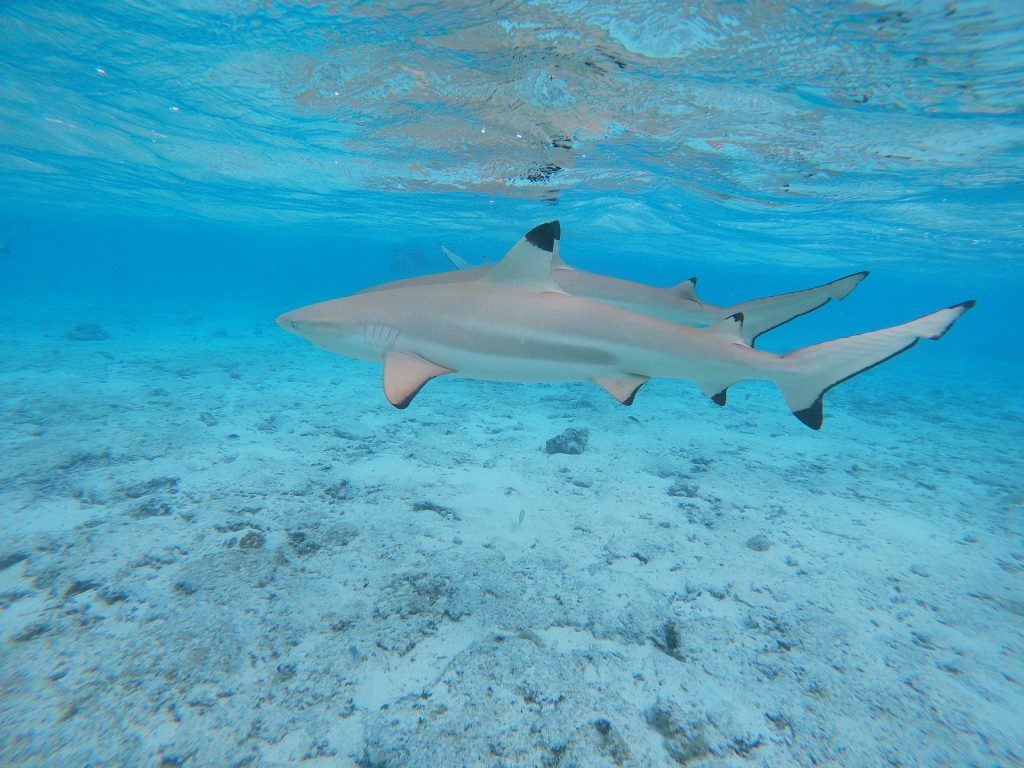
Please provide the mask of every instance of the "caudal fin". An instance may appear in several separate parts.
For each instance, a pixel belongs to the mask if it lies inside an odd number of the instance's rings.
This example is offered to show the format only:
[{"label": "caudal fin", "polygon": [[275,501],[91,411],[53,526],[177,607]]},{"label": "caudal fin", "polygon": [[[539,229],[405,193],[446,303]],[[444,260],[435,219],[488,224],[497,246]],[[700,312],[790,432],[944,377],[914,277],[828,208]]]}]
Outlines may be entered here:
[{"label": "caudal fin", "polygon": [[745,319],[743,327],[744,340],[753,347],[759,335],[819,308],[831,300],[841,300],[851,293],[869,273],[862,271],[816,287],[799,291],[762,298],[742,303],[723,309],[723,314],[742,313]]},{"label": "caudal fin", "polygon": [[822,398],[827,391],[841,383],[892,358],[912,347],[919,339],[926,338],[936,340],[946,333],[958,318],[976,303],[972,300],[947,308],[898,326],[805,347],[783,356],[786,366],[775,380],[795,416],[812,429],[820,429],[823,418]]}]

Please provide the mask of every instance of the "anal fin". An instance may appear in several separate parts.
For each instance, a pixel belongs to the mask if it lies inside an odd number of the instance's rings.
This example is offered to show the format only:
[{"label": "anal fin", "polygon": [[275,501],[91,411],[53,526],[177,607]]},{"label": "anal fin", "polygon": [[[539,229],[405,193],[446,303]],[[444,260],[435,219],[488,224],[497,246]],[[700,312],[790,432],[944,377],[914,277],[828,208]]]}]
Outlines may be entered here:
[{"label": "anal fin", "polygon": [[642,385],[649,381],[650,377],[634,374],[622,374],[617,376],[602,377],[594,379],[595,383],[614,397],[621,403],[628,406],[633,404],[636,393]]},{"label": "anal fin", "polygon": [[406,408],[426,383],[433,378],[454,372],[452,370],[436,364],[416,354],[394,351],[390,351],[385,356],[383,380],[385,394],[390,403],[397,408],[402,409]]},{"label": "anal fin", "polygon": [[717,379],[698,382],[698,385],[704,395],[708,397],[713,403],[719,406],[725,406],[727,402],[727,388],[736,382]]}]

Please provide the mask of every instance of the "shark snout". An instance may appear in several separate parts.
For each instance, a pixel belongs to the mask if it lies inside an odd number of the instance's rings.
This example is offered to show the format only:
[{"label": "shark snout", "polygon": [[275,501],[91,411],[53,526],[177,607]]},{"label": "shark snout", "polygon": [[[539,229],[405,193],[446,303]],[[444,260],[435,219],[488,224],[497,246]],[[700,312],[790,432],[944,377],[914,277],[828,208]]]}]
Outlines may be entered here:
[{"label": "shark snout", "polygon": [[299,336],[306,337],[322,329],[326,322],[301,308],[284,313],[277,318],[276,322],[284,330]]},{"label": "shark snout", "polygon": [[299,333],[301,329],[301,322],[298,318],[296,312],[292,311],[281,314],[276,320],[276,323],[283,329],[292,333]]},{"label": "shark snout", "polygon": [[296,335],[306,338],[337,332],[336,323],[323,317],[321,313],[307,307],[303,307],[285,313],[279,316],[276,321],[281,328]]}]

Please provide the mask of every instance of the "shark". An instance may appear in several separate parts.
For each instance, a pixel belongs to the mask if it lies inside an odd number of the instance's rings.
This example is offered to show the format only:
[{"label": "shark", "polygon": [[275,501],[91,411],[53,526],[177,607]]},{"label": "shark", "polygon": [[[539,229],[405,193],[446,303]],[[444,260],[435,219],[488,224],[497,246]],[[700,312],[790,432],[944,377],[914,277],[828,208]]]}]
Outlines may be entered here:
[{"label": "shark", "polygon": [[817,431],[823,424],[823,396],[832,388],[912,348],[920,339],[940,339],[975,301],[965,301],[900,325],[804,347],[782,355],[755,349],[742,335],[745,316],[740,311],[704,328],[675,323],[652,315],[571,294],[552,276],[561,224],[551,220],[532,229],[490,271],[473,280],[425,282],[395,286],[316,303],[278,316],[277,325],[329,352],[383,364],[383,390],[388,401],[399,410],[408,407],[429,380],[446,376],[505,382],[593,382],[626,406],[633,403],[638,390],[653,378],[689,379],[718,406],[726,405],[728,388],[745,379],[774,381],[792,413],[805,425]]},{"label": "shark", "polygon": [[[740,333],[745,342],[753,346],[759,336],[792,320],[818,309],[833,300],[841,300],[850,294],[869,273],[861,271],[816,287],[752,300],[729,306],[718,306],[702,301],[696,294],[697,277],[692,277],[670,287],[660,287],[606,276],[571,267],[560,257],[557,240],[551,262],[553,279],[564,292],[657,317],[670,322],[691,325],[708,325],[737,314],[742,314],[745,319]],[[420,285],[477,281],[489,274],[494,266],[476,266],[442,245],[441,250],[455,266],[456,270],[395,281],[364,289],[368,292]]]}]

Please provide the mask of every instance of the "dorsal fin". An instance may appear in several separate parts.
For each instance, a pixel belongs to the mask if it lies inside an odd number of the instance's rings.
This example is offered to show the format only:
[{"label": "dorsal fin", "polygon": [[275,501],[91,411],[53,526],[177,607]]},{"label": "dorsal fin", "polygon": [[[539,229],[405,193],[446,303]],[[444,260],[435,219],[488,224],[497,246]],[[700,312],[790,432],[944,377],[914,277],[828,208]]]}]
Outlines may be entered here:
[{"label": "dorsal fin", "polygon": [[564,293],[551,274],[555,248],[560,236],[560,226],[558,220],[537,226],[524,236],[483,279],[495,283],[517,287],[537,292],[549,292]]},{"label": "dorsal fin", "polygon": [[674,286],[670,290],[679,298],[699,302],[701,302],[697,295],[695,289],[697,281],[697,277],[692,277]]},{"label": "dorsal fin", "polygon": [[718,321],[706,329],[710,332],[720,335],[726,339],[749,347],[742,334],[742,329],[744,318],[743,314],[738,312],[723,319]]},{"label": "dorsal fin", "polygon": [[560,254],[560,242],[557,238],[554,243],[554,246],[551,263],[552,269],[561,269],[570,270],[574,269],[563,260]]},{"label": "dorsal fin", "polygon": [[464,258],[453,252],[442,244],[440,248],[443,253],[453,265],[456,269],[461,270],[469,269],[474,267],[474,265]]}]

